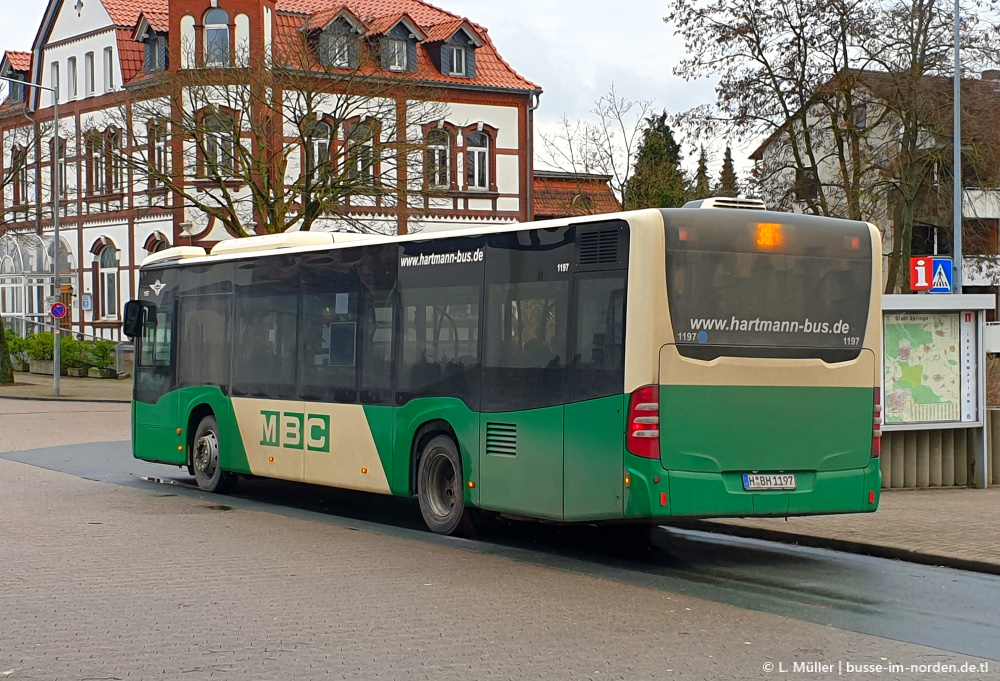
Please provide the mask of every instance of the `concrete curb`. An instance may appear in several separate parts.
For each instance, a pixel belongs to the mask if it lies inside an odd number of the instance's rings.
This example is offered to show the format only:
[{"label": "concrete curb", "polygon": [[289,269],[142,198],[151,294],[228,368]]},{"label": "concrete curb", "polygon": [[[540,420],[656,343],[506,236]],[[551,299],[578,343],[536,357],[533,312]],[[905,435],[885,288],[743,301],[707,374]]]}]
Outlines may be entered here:
[{"label": "concrete curb", "polygon": [[0,399],[5,399],[29,401],[73,402],[96,403],[107,403],[130,404],[132,400],[126,400],[102,398],[95,398],[91,399],[71,397],[43,397],[25,396],[5,395],[0,391]]},{"label": "concrete curb", "polygon": [[959,570],[970,571],[1000,576],[1000,564],[960,558],[953,556],[924,553],[897,547],[876,545],[853,541],[752,527],[740,526],[708,521],[693,520],[672,523],[668,526],[747,538],[840,551],[933,566],[941,566]]}]

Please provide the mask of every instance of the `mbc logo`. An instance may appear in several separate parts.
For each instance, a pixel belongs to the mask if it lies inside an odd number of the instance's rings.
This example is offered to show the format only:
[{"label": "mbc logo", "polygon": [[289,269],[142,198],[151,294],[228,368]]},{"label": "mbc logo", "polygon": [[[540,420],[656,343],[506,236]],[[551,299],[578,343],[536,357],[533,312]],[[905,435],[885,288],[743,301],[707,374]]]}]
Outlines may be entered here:
[{"label": "mbc logo", "polygon": [[330,452],[330,419],[329,415],[319,415],[290,412],[261,411],[262,423],[262,438],[260,445],[270,447],[282,447],[292,449],[307,449],[311,451]]}]

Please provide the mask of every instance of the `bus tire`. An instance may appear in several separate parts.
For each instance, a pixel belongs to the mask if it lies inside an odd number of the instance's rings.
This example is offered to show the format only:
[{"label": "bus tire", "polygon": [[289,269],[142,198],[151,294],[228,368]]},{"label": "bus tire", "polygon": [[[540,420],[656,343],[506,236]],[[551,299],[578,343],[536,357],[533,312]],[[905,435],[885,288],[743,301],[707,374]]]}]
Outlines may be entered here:
[{"label": "bus tire", "polygon": [[211,493],[226,493],[231,489],[235,481],[235,475],[225,472],[221,469],[220,460],[221,441],[218,424],[214,416],[206,416],[200,421],[195,433],[192,445],[191,464],[197,484],[201,490]]},{"label": "bus tire", "polygon": [[464,503],[464,488],[461,459],[457,446],[451,438],[444,435],[433,437],[423,448],[418,467],[418,500],[422,516],[429,529],[437,534],[466,536],[473,533],[474,528],[471,511]]}]

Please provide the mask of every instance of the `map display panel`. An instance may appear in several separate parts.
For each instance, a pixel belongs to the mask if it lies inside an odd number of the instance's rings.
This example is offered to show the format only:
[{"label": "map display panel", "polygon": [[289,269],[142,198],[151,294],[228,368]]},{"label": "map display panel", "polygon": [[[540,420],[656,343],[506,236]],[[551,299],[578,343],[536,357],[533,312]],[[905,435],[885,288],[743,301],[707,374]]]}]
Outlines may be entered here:
[{"label": "map display panel", "polygon": [[963,376],[962,355],[963,337],[960,313],[894,314],[885,314],[885,400],[884,423],[917,423],[954,422],[963,421]]}]

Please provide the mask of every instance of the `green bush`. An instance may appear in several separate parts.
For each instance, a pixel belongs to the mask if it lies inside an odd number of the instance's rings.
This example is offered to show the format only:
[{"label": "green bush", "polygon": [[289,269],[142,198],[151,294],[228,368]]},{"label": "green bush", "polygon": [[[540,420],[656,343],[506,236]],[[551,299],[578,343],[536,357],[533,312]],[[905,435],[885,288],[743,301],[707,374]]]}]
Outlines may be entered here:
[{"label": "green bush", "polygon": [[53,333],[41,333],[30,336],[27,340],[28,346],[28,355],[31,360],[36,361],[52,361],[54,354]]},{"label": "green bush", "polygon": [[60,342],[61,352],[60,361],[62,368],[81,368],[91,365],[90,360],[89,344],[71,337],[63,337]]},{"label": "green bush", "polygon": [[17,362],[26,362],[28,358],[28,339],[17,334],[11,329],[6,329],[6,338],[12,361]]},{"label": "green bush", "polygon": [[113,341],[107,340],[101,340],[95,342],[93,346],[90,350],[94,366],[101,369],[111,369],[115,364],[115,353],[117,344]]}]

